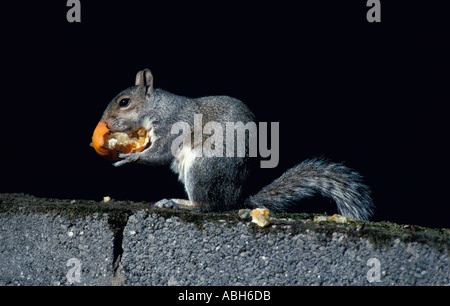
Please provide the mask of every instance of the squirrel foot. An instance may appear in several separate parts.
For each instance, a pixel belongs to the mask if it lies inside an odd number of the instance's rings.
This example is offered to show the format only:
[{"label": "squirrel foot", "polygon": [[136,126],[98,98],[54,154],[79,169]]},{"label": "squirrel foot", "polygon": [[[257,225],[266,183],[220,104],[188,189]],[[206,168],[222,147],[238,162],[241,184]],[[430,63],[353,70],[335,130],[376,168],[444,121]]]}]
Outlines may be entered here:
[{"label": "squirrel foot", "polygon": [[328,222],[343,223],[347,224],[353,222],[355,222],[356,221],[352,219],[341,215],[335,214],[332,216],[318,216],[314,217],[314,222]]},{"label": "squirrel foot", "polygon": [[197,208],[197,205],[193,204],[191,201],[182,199],[163,199],[153,204],[153,208],[166,208],[182,210],[193,210]]}]

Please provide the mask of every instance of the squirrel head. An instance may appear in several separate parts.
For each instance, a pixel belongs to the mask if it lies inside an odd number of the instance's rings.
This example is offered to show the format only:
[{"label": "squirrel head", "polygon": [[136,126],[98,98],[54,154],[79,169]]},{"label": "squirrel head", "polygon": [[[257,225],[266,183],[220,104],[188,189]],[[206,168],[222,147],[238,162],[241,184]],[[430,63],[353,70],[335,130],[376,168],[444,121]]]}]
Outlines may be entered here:
[{"label": "squirrel head", "polygon": [[105,110],[101,119],[94,131],[91,145],[99,155],[108,160],[115,161],[120,160],[119,156],[119,152],[127,154],[133,152],[139,152],[145,149],[150,143],[149,126],[143,127],[144,123],[149,122],[147,116],[148,104],[154,100],[153,85],[153,78],[150,70],[146,69],[137,73],[135,85],[119,93],[110,103]]},{"label": "squirrel head", "polygon": [[122,132],[134,129],[140,128],[144,119],[144,115],[146,112],[146,105],[151,99],[153,95],[153,77],[151,72],[148,68],[138,72],[136,76],[135,85],[124,90],[115,97],[113,99],[106,108],[100,121],[105,123],[111,132]]}]

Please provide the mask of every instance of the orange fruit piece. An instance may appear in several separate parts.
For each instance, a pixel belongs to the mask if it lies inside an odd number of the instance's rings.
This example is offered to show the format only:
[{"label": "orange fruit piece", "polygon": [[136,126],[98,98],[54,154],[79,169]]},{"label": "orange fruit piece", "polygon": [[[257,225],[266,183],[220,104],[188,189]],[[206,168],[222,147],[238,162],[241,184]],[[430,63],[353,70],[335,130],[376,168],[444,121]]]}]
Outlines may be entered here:
[{"label": "orange fruit piece", "polygon": [[92,141],[92,145],[98,154],[105,159],[112,161],[117,161],[121,159],[118,157],[119,152],[127,154],[144,150],[150,141],[150,136],[147,130],[143,128],[132,131],[128,133],[122,132],[117,132],[111,133],[105,122],[99,122],[93,133]]},{"label": "orange fruit piece", "polygon": [[106,142],[107,141],[105,136],[108,136],[109,132],[109,130],[105,122],[99,122],[94,131],[92,138],[92,145],[97,153],[102,157],[108,160],[112,161],[116,161],[120,160],[120,159],[117,152],[113,150],[111,150],[105,146]]}]

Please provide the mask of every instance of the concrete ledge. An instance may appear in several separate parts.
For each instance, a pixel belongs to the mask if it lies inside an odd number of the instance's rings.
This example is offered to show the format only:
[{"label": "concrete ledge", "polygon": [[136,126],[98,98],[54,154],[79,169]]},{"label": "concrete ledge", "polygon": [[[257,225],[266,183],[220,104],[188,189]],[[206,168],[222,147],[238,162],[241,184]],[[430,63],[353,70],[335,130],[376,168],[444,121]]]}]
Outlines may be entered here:
[{"label": "concrete ledge", "polygon": [[311,221],[312,216],[304,214],[277,215],[269,228],[260,228],[251,222],[240,220],[235,212],[220,214],[196,214],[182,211],[160,210],[148,210],[146,204],[114,201],[107,203],[77,200],[41,199],[21,194],[0,194],[0,285],[450,285],[450,231],[446,229],[435,230],[419,227],[404,226],[388,223],[357,222],[352,224],[318,223]]},{"label": "concrete ledge", "polygon": [[[100,285],[123,284],[123,279],[116,273],[121,253],[122,233],[127,220],[132,210],[141,209],[147,205],[137,203],[125,202],[117,202],[109,204],[94,201],[76,200],[43,199],[21,194],[0,194],[0,285]],[[77,271],[82,275],[77,277]]]}]

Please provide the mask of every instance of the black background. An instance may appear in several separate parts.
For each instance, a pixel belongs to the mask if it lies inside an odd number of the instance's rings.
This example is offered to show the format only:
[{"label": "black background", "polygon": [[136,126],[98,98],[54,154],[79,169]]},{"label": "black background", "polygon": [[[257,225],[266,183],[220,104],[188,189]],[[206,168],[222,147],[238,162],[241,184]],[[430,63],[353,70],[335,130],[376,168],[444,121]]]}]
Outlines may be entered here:
[{"label": "black background", "polygon": [[264,175],[255,179],[255,184],[264,185],[304,159],[319,156],[342,162],[361,173],[372,190],[377,209],[373,219],[438,227],[449,227],[448,173],[449,161],[447,112],[444,106],[448,101],[448,27],[444,9],[430,2],[382,1],[381,23],[368,23],[366,1],[343,1],[276,2],[184,1],[81,1],[81,23],[68,23],[66,1],[32,1],[1,5],[1,103],[0,118],[1,138],[0,163],[1,179],[0,192],[26,192],[37,196],[101,200],[106,194],[116,199],[155,201],[162,198],[185,197],[182,185],[168,168],[130,165],[116,168],[100,158],[89,145],[92,133],[105,107],[120,90],[133,85],[136,72],[147,67],[153,71],[155,86],[183,96],[228,95],[241,99],[254,111],[259,121],[280,122],[280,161],[277,168],[265,170]]}]

